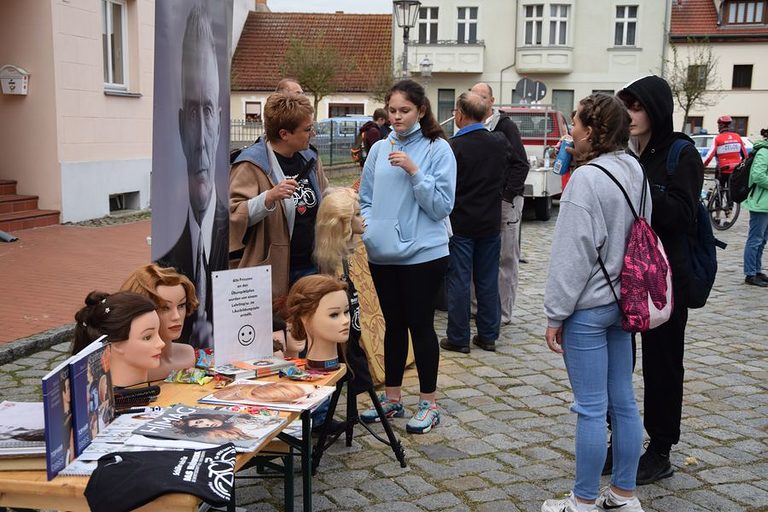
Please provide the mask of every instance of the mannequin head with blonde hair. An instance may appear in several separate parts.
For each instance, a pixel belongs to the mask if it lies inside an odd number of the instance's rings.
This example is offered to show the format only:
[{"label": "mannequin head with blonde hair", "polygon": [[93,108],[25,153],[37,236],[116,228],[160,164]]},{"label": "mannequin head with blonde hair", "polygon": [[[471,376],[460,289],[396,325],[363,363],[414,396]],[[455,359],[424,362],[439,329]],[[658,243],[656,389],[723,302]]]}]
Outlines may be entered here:
[{"label": "mannequin head with blonde hair", "polygon": [[189,279],[172,268],[167,268],[154,264],[147,264],[136,269],[121,286],[121,290],[135,292],[148,298],[155,304],[160,321],[159,333],[165,345],[162,352],[160,367],[150,370],[149,380],[164,379],[174,370],[193,367],[195,363],[194,348],[186,344],[173,342],[181,336],[186,318],[192,315],[199,305],[195,292],[195,287]]},{"label": "mannequin head with blonde hair", "polygon": [[344,187],[342,188],[332,188],[327,191],[320,205],[317,215],[315,227],[315,246],[314,255],[321,273],[335,275],[343,260],[353,253],[354,247],[355,235],[362,234],[365,229],[360,211],[358,195],[353,189]]}]

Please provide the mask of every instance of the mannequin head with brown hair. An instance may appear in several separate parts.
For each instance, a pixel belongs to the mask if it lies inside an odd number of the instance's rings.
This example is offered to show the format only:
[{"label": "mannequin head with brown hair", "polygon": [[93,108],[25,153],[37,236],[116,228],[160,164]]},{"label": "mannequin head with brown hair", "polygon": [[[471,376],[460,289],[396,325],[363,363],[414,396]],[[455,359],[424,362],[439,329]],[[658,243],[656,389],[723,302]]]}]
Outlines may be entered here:
[{"label": "mannequin head with brown hair", "polygon": [[199,307],[193,283],[185,276],[170,268],[161,267],[155,264],[147,264],[136,269],[121,286],[121,290],[135,292],[152,300],[155,305],[160,321],[159,333],[165,345],[163,350],[159,367],[149,371],[150,380],[165,379],[171,371],[193,367],[195,363],[194,349],[190,345],[172,342],[181,336],[185,320]]},{"label": "mannequin head with brown hair", "polygon": [[334,277],[319,274],[303,277],[297,281],[279,306],[283,316],[291,326],[291,333],[295,339],[307,339],[308,350],[307,360],[321,363],[337,361],[338,355],[338,345],[346,342],[349,336],[349,306],[346,290],[348,285]]},{"label": "mannequin head with brown hair", "polygon": [[93,291],[85,298],[85,306],[76,313],[75,340],[73,347],[73,354],[77,353],[94,340],[103,335],[107,335],[107,341],[111,343],[110,364],[113,386],[127,386],[148,381],[148,370],[159,367],[162,348],[164,344],[159,335],[160,322],[153,302],[144,296],[131,292],[124,291],[113,294]]},{"label": "mannequin head with brown hair", "polygon": [[318,210],[315,227],[315,246],[314,255],[321,273],[335,275],[344,259],[348,257],[354,250],[355,235],[363,234],[365,228],[360,211],[358,195],[353,189],[344,187],[328,189]]}]

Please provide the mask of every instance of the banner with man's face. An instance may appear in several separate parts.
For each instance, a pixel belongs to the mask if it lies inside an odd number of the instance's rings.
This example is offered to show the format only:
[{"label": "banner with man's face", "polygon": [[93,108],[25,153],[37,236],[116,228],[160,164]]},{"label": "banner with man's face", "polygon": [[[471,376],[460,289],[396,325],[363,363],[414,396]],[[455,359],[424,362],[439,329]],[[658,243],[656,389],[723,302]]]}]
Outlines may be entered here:
[{"label": "banner with man's face", "polygon": [[173,267],[193,281],[200,304],[196,312],[186,319],[180,340],[199,348],[213,347],[211,272],[228,268],[228,181],[230,48],[232,28],[232,0],[164,0],[156,2],[153,140],[153,162],[151,190],[152,222],[152,260],[163,266]]}]

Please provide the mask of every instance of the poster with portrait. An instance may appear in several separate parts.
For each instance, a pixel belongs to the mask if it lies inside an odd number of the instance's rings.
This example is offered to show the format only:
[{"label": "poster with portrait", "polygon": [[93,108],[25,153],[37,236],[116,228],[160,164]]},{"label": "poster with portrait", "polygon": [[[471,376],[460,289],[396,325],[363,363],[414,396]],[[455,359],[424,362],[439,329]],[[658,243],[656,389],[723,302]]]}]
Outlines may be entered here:
[{"label": "poster with portrait", "polygon": [[211,273],[228,267],[228,175],[230,63],[229,59],[232,28],[232,0],[165,0],[156,2],[152,179],[151,185],[152,227],[152,259],[163,266],[173,267],[190,279],[195,286],[200,306],[187,320],[180,340],[199,348],[211,348],[213,341],[213,318],[211,290]]}]

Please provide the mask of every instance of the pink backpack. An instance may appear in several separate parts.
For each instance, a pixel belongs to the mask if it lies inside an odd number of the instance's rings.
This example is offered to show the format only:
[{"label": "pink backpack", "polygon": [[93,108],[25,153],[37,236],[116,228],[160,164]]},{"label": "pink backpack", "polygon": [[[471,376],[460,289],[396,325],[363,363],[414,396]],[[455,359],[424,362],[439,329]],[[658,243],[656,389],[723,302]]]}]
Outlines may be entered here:
[{"label": "pink backpack", "polygon": [[[622,328],[629,332],[643,332],[665,323],[671,316],[673,305],[671,271],[668,259],[661,242],[645,218],[639,216],[632,204],[626,191],[615,177],[603,167],[595,164],[590,164],[602,170],[619,188],[625,197],[635,219],[630,231],[621,272],[621,294],[620,299],[616,294],[602,259],[598,255],[598,262],[617,302],[622,312]],[[647,180],[644,174],[640,211],[644,210],[647,193]]]}]

